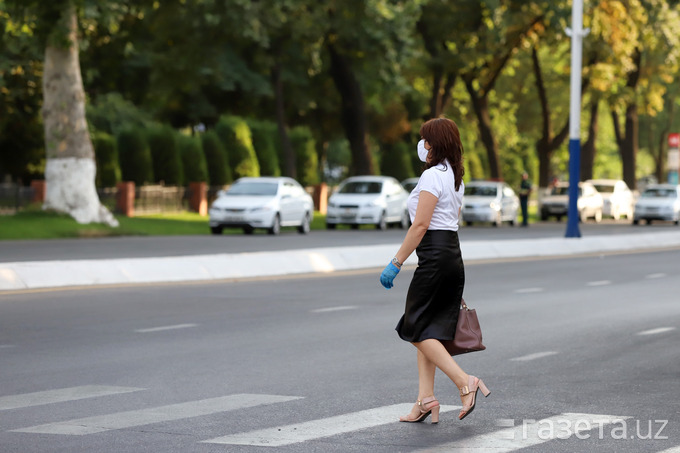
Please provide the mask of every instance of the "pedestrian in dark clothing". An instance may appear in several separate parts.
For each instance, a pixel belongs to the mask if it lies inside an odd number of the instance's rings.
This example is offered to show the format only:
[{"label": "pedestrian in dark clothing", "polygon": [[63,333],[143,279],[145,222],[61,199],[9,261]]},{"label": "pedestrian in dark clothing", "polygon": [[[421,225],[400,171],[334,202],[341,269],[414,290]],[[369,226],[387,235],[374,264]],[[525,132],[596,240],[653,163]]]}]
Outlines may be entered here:
[{"label": "pedestrian in dark clothing", "polygon": [[522,214],[523,217],[522,222],[522,226],[528,226],[528,202],[532,187],[531,181],[528,179],[528,175],[525,171],[522,175],[522,179],[520,187],[519,195]]}]

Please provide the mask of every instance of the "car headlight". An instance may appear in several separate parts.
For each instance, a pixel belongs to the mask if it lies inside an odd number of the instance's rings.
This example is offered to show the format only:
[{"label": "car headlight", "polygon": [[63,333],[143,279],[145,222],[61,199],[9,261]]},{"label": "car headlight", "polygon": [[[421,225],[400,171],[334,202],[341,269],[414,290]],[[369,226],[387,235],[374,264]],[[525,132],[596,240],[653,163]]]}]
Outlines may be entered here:
[{"label": "car headlight", "polygon": [[492,202],[489,203],[490,208],[497,211],[500,210],[500,207],[498,203],[494,201]]},{"label": "car headlight", "polygon": [[366,206],[382,206],[383,204],[381,199],[377,199],[367,204]]}]

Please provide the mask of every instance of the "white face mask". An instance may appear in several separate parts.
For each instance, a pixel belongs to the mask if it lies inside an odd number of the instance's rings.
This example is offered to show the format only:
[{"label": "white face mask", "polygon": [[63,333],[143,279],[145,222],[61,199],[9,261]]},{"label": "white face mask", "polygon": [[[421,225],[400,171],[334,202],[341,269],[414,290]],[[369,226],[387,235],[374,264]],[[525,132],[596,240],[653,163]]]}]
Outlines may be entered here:
[{"label": "white face mask", "polygon": [[429,152],[430,151],[425,148],[425,140],[423,139],[418,142],[417,149],[417,151],[419,159],[423,162],[426,162]]}]

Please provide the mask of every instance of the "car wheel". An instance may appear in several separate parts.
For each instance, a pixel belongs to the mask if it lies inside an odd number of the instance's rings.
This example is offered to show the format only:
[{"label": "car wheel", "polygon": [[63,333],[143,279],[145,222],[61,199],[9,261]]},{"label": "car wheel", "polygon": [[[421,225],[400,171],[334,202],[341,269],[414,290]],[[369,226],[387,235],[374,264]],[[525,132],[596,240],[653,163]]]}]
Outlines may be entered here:
[{"label": "car wheel", "polygon": [[359,229],[359,224],[352,224],[350,225],[351,229],[355,230]]},{"label": "car wheel", "polygon": [[647,225],[651,225],[652,221],[651,219],[646,219],[646,223]]},{"label": "car wheel", "polygon": [[336,224],[330,223],[326,223],[326,229],[331,230],[337,229],[336,228]]},{"label": "car wheel", "polygon": [[244,234],[249,235],[253,234],[254,230],[254,228],[249,226],[245,226],[247,227],[243,227],[243,230]]},{"label": "car wheel", "polygon": [[563,216],[559,215],[557,217],[556,215],[556,219],[559,223],[561,221],[562,217]]},{"label": "car wheel", "polygon": [[304,217],[301,224],[298,228],[298,232],[302,234],[308,234],[310,230],[310,218],[309,213],[305,213]]},{"label": "car wheel", "polygon": [[213,226],[215,227],[210,227],[212,235],[221,235],[223,231],[223,227],[221,226]]},{"label": "car wheel", "polygon": [[634,219],[632,223],[633,225],[637,225],[639,224],[639,220],[638,219]]},{"label": "car wheel", "polygon": [[549,216],[547,215],[549,214],[541,213],[540,217],[541,221],[547,221]]},{"label": "car wheel", "polygon": [[402,215],[400,226],[403,229],[408,229],[410,226],[410,217],[408,211],[405,211]]},{"label": "car wheel", "polygon": [[379,220],[377,224],[376,225],[376,229],[383,231],[387,229],[387,225],[385,213],[383,212],[381,215]]},{"label": "car wheel", "polygon": [[621,215],[618,208],[616,208],[612,207],[612,216],[614,220],[620,220],[621,216]]},{"label": "car wheel", "polygon": [[273,221],[272,225],[268,230],[268,234],[272,235],[276,235],[280,234],[280,227],[281,229],[280,223],[280,219],[279,214],[276,214]]},{"label": "car wheel", "polygon": [[595,214],[595,221],[596,223],[600,223],[602,221],[603,213],[602,215],[602,210],[597,210]]},{"label": "car wheel", "polygon": [[468,226],[472,226],[473,224],[473,222],[471,221],[467,221],[464,223]]}]

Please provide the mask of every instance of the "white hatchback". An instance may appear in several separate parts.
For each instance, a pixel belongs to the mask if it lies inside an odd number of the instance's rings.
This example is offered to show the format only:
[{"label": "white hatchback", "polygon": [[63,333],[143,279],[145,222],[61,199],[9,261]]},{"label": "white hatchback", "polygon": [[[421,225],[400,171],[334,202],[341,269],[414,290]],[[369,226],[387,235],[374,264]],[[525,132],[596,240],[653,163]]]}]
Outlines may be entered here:
[{"label": "white hatchback", "polygon": [[644,220],[649,224],[654,220],[673,221],[677,226],[680,222],[680,185],[664,184],[656,184],[648,186],[641,194],[635,206],[633,224],[637,225],[639,221]]},{"label": "white hatchback", "polygon": [[633,218],[633,214],[635,201],[633,194],[626,183],[622,180],[606,179],[593,179],[586,181],[592,184],[601,195],[603,199],[603,215],[612,217],[618,221],[623,215],[629,220]]},{"label": "white hatchback", "polygon": [[296,180],[286,177],[245,177],[239,179],[226,191],[221,191],[209,210],[209,225],[213,234],[222,234],[224,227],[242,228],[245,234],[252,234],[255,228],[265,228],[269,234],[279,234],[281,227],[296,226],[299,232],[305,234],[310,231],[310,225],[313,218],[314,206],[312,198]]},{"label": "white hatchback", "polygon": [[395,178],[384,176],[357,176],[348,178],[341,183],[335,193],[329,198],[327,210],[326,225],[328,229],[333,229],[339,224],[349,224],[354,230],[362,224],[371,224],[384,231],[389,223],[398,224],[403,228],[408,228],[410,221],[407,206],[408,193]]},{"label": "white hatchback", "polygon": [[517,221],[519,206],[519,199],[512,188],[507,184],[503,182],[489,181],[471,181],[465,185],[465,189],[462,212],[462,219],[467,225],[471,225],[475,222],[491,222],[492,226],[497,226],[506,221],[514,226]]},{"label": "white hatchback", "polygon": [[[585,222],[588,218],[592,218],[598,223],[602,220],[604,203],[602,196],[592,184],[588,182],[580,182],[578,186],[578,192],[577,207],[580,221]],[[563,216],[567,216],[569,201],[569,182],[559,182],[552,188],[551,192],[540,200],[540,217],[543,222],[551,216],[555,216],[559,222]]]}]

